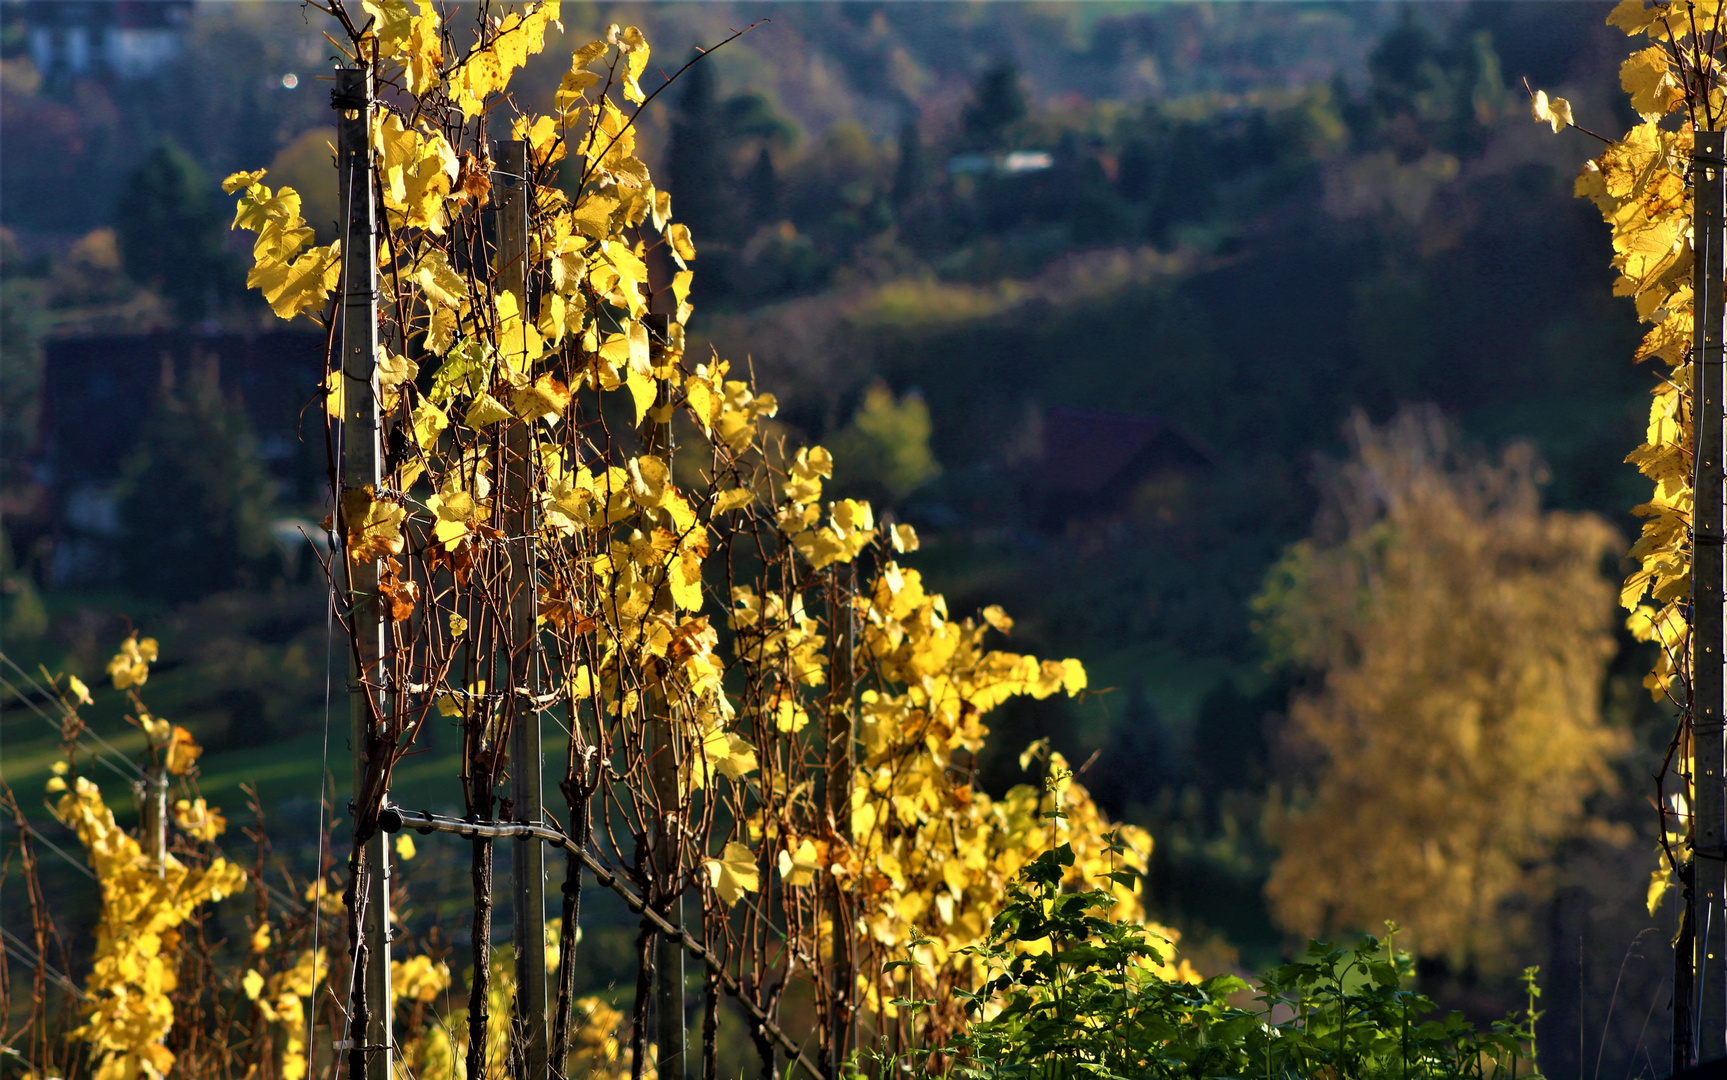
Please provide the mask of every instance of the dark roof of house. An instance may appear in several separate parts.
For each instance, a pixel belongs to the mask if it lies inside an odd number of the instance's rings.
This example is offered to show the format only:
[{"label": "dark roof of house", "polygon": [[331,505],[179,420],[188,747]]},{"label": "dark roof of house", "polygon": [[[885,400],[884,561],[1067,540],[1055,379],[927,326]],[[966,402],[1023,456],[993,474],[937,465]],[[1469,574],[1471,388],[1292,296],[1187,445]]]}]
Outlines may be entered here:
[{"label": "dark roof of house", "polygon": [[1044,413],[1041,424],[1041,454],[1029,463],[1029,479],[1043,490],[1071,492],[1088,495],[1102,494],[1135,465],[1147,470],[1172,467],[1197,468],[1210,464],[1211,455],[1189,436],[1160,417],[1072,407],[1053,407]]}]

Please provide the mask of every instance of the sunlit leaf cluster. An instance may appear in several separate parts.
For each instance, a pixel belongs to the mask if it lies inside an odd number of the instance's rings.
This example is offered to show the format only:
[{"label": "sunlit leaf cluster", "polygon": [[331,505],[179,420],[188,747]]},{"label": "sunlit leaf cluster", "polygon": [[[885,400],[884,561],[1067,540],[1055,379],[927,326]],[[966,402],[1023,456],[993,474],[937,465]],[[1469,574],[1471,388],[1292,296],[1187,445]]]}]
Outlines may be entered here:
[{"label": "sunlit leaf cluster", "polygon": [[[1723,7],[1718,0],[1675,0],[1647,5],[1641,0],[1621,0],[1607,18],[1609,24],[1650,42],[1623,61],[1619,77],[1640,122],[1582,167],[1575,186],[1577,195],[1592,200],[1611,229],[1616,295],[1633,298],[1639,318],[1650,326],[1635,357],[1660,364],[1644,440],[1627,458],[1654,485],[1650,499],[1633,510],[1645,522],[1631,553],[1635,565],[1620,593],[1633,637],[1656,646],[1655,664],[1643,682],[1657,701],[1666,698],[1688,711],[1692,645],[1690,630],[1694,448],[1693,356],[1695,247],[1690,173],[1695,132],[1720,130],[1727,119],[1727,97],[1720,82]],[[1664,837],[1685,833],[1693,771],[1688,724],[1682,722],[1668,763],[1685,786],[1664,809]],[[1664,840],[1667,857],[1650,890],[1652,907],[1665,887],[1677,850]],[[1564,101],[1563,122],[1543,113],[1546,94],[1536,97],[1536,119],[1550,119],[1556,131],[1576,123]]]},{"label": "sunlit leaf cluster", "polygon": [[[1077,784],[1059,821],[1034,785],[993,798],[971,784],[972,764],[988,732],[982,717],[1010,696],[1078,695],[1087,685],[1081,665],[1002,652],[987,640],[1012,625],[998,610],[959,620],[900,557],[918,545],[911,526],[880,522],[869,503],[827,496],[835,462],[825,448],[799,445],[775,419],[779,404],[724,358],[685,353],[696,243],[639,156],[635,116],[646,101],[650,44],[636,27],[616,27],[575,51],[545,112],[508,89],[562,13],[556,0],[461,25],[430,5],[368,0],[329,6],[378,87],[371,120],[382,344],[373,369],[387,456],[382,483],[340,482],[332,574],[376,565],[388,659],[362,677],[383,699],[356,818],[375,822],[394,768],[431,724],[460,726],[462,795],[469,813],[492,816],[513,726],[533,716],[564,732],[566,827],[615,862],[649,899],[694,893],[707,943],[771,1005],[793,979],[810,981],[820,1010],[848,996],[885,1026],[901,1023],[894,999],[970,986],[977,974],[963,950],[985,935],[1014,873],[1053,842],[1072,845],[1075,877],[1143,871],[1151,839],[1129,828],[1112,851],[1106,821]],[[256,232],[252,281],[281,316],[314,318],[335,330],[338,248],[311,248],[296,194],[254,171],[229,177],[240,227]],[[525,255],[515,260],[500,237],[506,187],[526,189]],[[836,910],[855,945],[857,987],[842,992],[830,963]],[[331,425],[350,411],[351,377],[333,366],[325,383]],[[882,973],[878,954],[918,939],[926,965]],[[501,176],[496,139],[524,143],[527,175]],[[826,745],[836,724],[856,737],[837,772]],[[523,601],[523,559],[532,562],[532,627],[511,618]],[[1141,915],[1128,875],[1115,882],[1119,918]],[[960,1014],[944,1007],[918,1020],[927,1034],[954,1029]],[[850,811],[830,812],[839,789]]]}]

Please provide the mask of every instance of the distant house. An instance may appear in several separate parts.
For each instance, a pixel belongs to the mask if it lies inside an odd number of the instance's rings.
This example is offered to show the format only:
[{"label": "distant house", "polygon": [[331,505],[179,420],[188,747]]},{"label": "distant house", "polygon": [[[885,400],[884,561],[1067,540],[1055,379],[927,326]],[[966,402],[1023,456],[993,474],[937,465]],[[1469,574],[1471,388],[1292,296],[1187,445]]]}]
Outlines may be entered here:
[{"label": "distant house", "polygon": [[948,160],[947,171],[950,175],[981,174],[993,174],[1011,175],[1048,170],[1054,167],[1055,159],[1052,153],[1045,151],[1014,151],[1002,153],[970,153],[955,155]]},{"label": "distant house", "polygon": [[1048,532],[1061,532],[1071,525],[1132,516],[1168,517],[1178,502],[1189,477],[1210,467],[1211,454],[1189,435],[1162,418],[1128,413],[1058,406],[1042,412],[1031,433],[1029,449],[1015,467],[1030,525]]},{"label": "distant house", "polygon": [[60,583],[102,577],[108,541],[120,531],[114,487],[164,384],[183,383],[213,370],[223,393],[242,402],[264,461],[292,499],[309,462],[324,458],[317,392],[323,365],[323,337],[306,333],[196,335],[178,332],[149,335],[51,339],[45,343],[40,442],[43,468],[39,476],[48,494],[45,525],[54,542],[53,576]]},{"label": "distant house", "polygon": [[21,9],[29,54],[42,77],[50,83],[74,78],[109,77],[125,80],[148,77],[180,56],[193,12],[193,0],[7,0],[8,15]]}]

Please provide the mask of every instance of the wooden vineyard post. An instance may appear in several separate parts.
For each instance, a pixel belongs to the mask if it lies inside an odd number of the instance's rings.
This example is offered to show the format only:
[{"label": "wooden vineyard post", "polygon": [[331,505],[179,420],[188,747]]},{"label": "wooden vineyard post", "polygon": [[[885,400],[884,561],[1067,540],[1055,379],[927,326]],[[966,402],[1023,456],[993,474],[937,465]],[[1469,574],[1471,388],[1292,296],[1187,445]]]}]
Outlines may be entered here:
[{"label": "wooden vineyard post", "polygon": [[[840,585],[838,567],[830,589],[829,624],[832,641],[830,660],[832,692],[827,711],[825,735],[825,806],[831,846],[836,851],[849,840],[853,778],[855,770],[855,736],[853,714],[855,679],[856,620],[855,616],[856,562],[846,567],[846,584]],[[830,1080],[840,1078],[850,1048],[856,978],[852,928],[841,879],[823,873],[821,887],[825,896],[831,935],[831,999],[829,1007],[827,1041],[829,1056],[824,1065]]]},{"label": "wooden vineyard post", "polygon": [[[649,772],[656,802],[661,809],[653,842],[652,865],[659,876],[660,914],[673,925],[682,925],[683,913],[681,852],[683,843],[679,765],[680,750],[671,705],[663,688],[654,688],[648,695]],[[652,1011],[658,1051],[658,1080],[685,1080],[687,1073],[684,952],[681,946],[669,937],[657,935],[654,942]],[[647,452],[660,456],[670,470],[673,450],[672,432],[664,385],[642,431]],[[651,362],[657,367],[664,362],[669,326],[665,315],[648,314],[642,319],[648,331]],[[672,601],[668,582],[657,589],[654,604],[670,606]]]},{"label": "wooden vineyard post", "polygon": [[[341,381],[340,432],[342,501],[346,505],[348,493],[368,488],[375,492],[382,478],[376,368],[378,343],[376,238],[371,139],[372,93],[370,68],[338,69],[333,105],[337,111],[339,194],[343,217],[340,324],[337,335]],[[351,1080],[389,1080],[393,1077],[390,978],[390,862],[385,833],[374,828],[368,837],[359,837],[356,817],[356,848],[352,856],[350,892],[356,999],[347,1036]],[[338,552],[345,602],[352,605],[353,654],[352,737],[354,791],[359,797],[374,741],[373,725],[386,711],[385,630],[379,599],[379,568],[375,560],[356,562]],[[351,531],[359,524],[348,520],[344,526]]]},{"label": "wooden vineyard post", "polygon": [[1722,172],[1727,168],[1722,132],[1696,132],[1693,168],[1695,204],[1695,424],[1692,604],[1692,738],[1694,758],[1692,929],[1694,936],[1696,1063],[1727,1057],[1727,906],[1723,905],[1727,875],[1727,795],[1723,772],[1727,759],[1723,722],[1727,707],[1727,667],[1723,666],[1724,624],[1723,588],[1727,571],[1724,561],[1723,463],[1724,441],[1724,324],[1727,320],[1727,299],[1724,295],[1727,188]]},{"label": "wooden vineyard post", "polygon": [[[540,659],[537,645],[536,516],[534,509],[534,458],[537,451],[532,420],[513,419],[507,422],[505,495],[509,558],[509,675],[503,707],[509,712],[513,820],[538,825],[543,819]],[[518,837],[512,852],[513,924],[517,985],[516,1018],[523,1042],[521,1050],[526,1080],[545,1080],[548,1074],[547,987],[545,949],[544,844],[538,837]],[[526,267],[528,208],[526,142],[505,139],[496,144],[495,162],[498,192],[498,268],[500,285],[515,296],[524,332],[531,323]]]}]

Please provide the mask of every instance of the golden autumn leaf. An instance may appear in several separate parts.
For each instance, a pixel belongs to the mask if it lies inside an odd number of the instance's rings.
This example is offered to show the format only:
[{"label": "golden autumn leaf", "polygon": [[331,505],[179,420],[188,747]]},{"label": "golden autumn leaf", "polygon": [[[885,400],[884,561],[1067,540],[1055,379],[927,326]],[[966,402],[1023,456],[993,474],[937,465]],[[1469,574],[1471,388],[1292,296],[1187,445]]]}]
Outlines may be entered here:
[{"label": "golden autumn leaf", "polygon": [[[163,757],[163,765],[169,774],[178,776],[186,774],[203,752],[203,748],[196,742],[190,731],[180,725],[174,725]],[[203,801],[199,799],[200,809]]]},{"label": "golden autumn leaf", "polygon": [[659,398],[660,382],[650,375],[644,374],[632,366],[628,371],[626,385],[631,395],[635,410],[635,425],[640,426]]},{"label": "golden autumn leaf", "polygon": [[566,155],[566,147],[559,129],[552,117],[542,116],[532,120],[526,116],[516,118],[512,126],[512,136],[527,143],[535,163],[542,168],[564,159]]},{"label": "golden autumn leaf", "polygon": [[427,505],[437,517],[433,527],[433,538],[444,545],[446,550],[453,550],[469,530],[477,505],[471,493],[460,487],[461,477],[451,477],[443,490],[428,497]]},{"label": "golden autumn leaf", "polygon": [[[173,815],[176,826],[190,836],[201,841],[212,842],[226,831],[227,823],[225,816],[217,808],[209,807],[203,797],[194,800],[180,799],[174,804]],[[202,752],[194,746],[193,757]],[[171,759],[176,747],[171,746],[169,752]],[[180,771],[191,766],[188,760]],[[169,772],[174,774],[175,770],[170,764]]]},{"label": "golden autumn leaf", "polygon": [[321,310],[338,282],[340,271],[340,251],[338,241],[326,247],[310,249],[292,262],[255,267],[248,275],[248,285],[257,288],[278,316],[285,318]]},{"label": "golden autumn leaf", "polygon": [[1671,873],[1664,867],[1651,873],[1646,892],[1646,909],[1651,918],[1655,915],[1671,886]]},{"label": "golden autumn leaf", "polygon": [[417,0],[422,11],[411,20],[406,50],[405,79],[406,89],[412,94],[422,94],[434,88],[439,82],[444,58],[440,31],[442,20],[438,11],[428,0]]},{"label": "golden autumn leaf", "polygon": [[412,12],[407,0],[362,0],[363,10],[373,18],[371,33],[376,36],[379,53],[385,56],[395,55],[408,40],[412,21]]},{"label": "golden autumn leaf", "polygon": [[578,66],[568,71],[562,78],[554,100],[555,107],[561,111],[573,108],[583,100],[586,91],[601,81],[601,76],[596,72],[585,70]]},{"label": "golden autumn leaf", "polygon": [[1572,108],[1568,100],[1559,97],[1549,98],[1545,90],[1537,90],[1532,101],[1532,113],[1535,120],[1548,123],[1556,134],[1573,124]]},{"label": "golden autumn leaf", "polygon": [[1633,108],[1640,114],[1647,116],[1665,115],[1684,102],[1684,90],[1670,69],[1670,60],[1666,49],[1660,46],[1651,46],[1632,55],[1621,66],[1620,75],[1622,88],[1630,95]]},{"label": "golden autumn leaf", "polygon": [[106,670],[116,689],[126,689],[130,687],[143,685],[148,679],[150,663],[156,659],[158,650],[157,642],[152,638],[138,639],[134,633],[122,643],[119,651],[108,663]]},{"label": "golden autumn leaf", "polygon": [[510,402],[515,415],[530,421],[542,418],[556,419],[569,407],[572,397],[568,387],[550,374],[541,376],[529,385],[516,391]]},{"label": "golden autumn leaf", "polygon": [[448,415],[434,403],[423,398],[415,407],[413,415],[412,424],[416,444],[425,450],[430,450],[435,446],[440,435],[449,427],[450,421]]},{"label": "golden autumn leaf", "polygon": [[639,79],[645,70],[650,54],[649,44],[636,26],[627,26],[616,37],[616,44],[626,55],[626,76],[624,84],[624,96],[635,105],[644,104],[645,96],[639,84]]},{"label": "golden autumn leaf", "polygon": [[433,247],[424,250],[409,278],[419,286],[427,302],[442,308],[459,309],[467,299],[467,283],[451,266],[443,249]]},{"label": "golden autumn leaf", "polygon": [[400,528],[406,518],[406,508],[387,500],[375,499],[371,487],[344,490],[341,501],[344,526],[347,532],[348,558],[355,563],[373,561],[402,552],[404,541]]},{"label": "golden autumn leaf", "polygon": [[247,172],[236,172],[226,177],[222,182],[221,186],[224,194],[233,194],[247,189],[258,183],[266,174],[267,170],[260,169]]},{"label": "golden autumn leaf", "polygon": [[726,843],[722,856],[708,858],[704,863],[710,882],[724,903],[729,906],[735,905],[745,893],[758,891],[759,885],[759,873],[754,853],[745,845],[734,842]]},{"label": "golden autumn leaf", "polygon": [[1620,0],[1607,17],[1607,24],[1617,27],[1628,35],[1633,35],[1644,31],[1663,15],[1662,7],[1646,7],[1643,0]]},{"label": "golden autumn leaf", "polygon": [[783,488],[785,498],[795,504],[808,504],[820,498],[823,478],[831,478],[833,470],[832,456],[826,449],[816,446],[799,450],[789,469]]},{"label": "golden autumn leaf", "polygon": [[74,706],[95,704],[87,685],[75,675],[68,675],[68,689],[70,694],[71,702]]},{"label": "golden autumn leaf", "polygon": [[510,418],[514,415],[509,408],[487,392],[476,396],[463,417],[464,426],[476,430],[482,430],[489,426]]},{"label": "golden autumn leaf", "polygon": [[788,887],[802,887],[812,883],[816,873],[820,868],[819,855],[815,844],[808,838],[804,838],[799,842],[795,855],[791,850],[781,849],[777,859],[777,869],[782,879]]},{"label": "golden autumn leaf", "polygon": [[685,263],[695,258],[696,252],[687,226],[681,223],[676,223],[669,226],[666,232],[666,237],[672,248],[673,253],[680,270],[685,269]]},{"label": "golden autumn leaf", "polygon": [[715,517],[746,506],[754,499],[754,493],[746,488],[733,488],[716,492],[711,513]]}]

